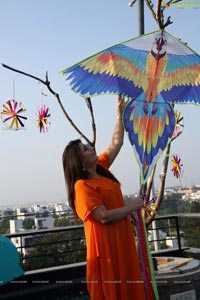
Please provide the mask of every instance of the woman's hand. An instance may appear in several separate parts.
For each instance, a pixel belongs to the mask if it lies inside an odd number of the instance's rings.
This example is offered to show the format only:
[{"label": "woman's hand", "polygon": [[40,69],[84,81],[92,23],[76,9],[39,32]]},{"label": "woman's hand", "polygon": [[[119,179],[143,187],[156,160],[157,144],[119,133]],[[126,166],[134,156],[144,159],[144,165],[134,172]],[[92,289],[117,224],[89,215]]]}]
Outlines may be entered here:
[{"label": "woman's hand", "polygon": [[137,196],[128,204],[124,206],[121,207],[108,210],[107,210],[105,206],[102,206],[95,208],[91,214],[94,219],[99,222],[103,224],[106,224],[115,223],[121,220],[125,217],[131,214],[133,214],[133,212],[139,209],[143,206],[143,197],[141,196]]},{"label": "woman's hand", "polygon": [[144,201],[142,196],[140,195],[136,197],[132,199],[132,200],[129,204],[132,211],[132,212],[137,210],[143,207],[143,205]]},{"label": "woman's hand", "polygon": [[117,102],[117,118],[121,119],[122,118],[122,114],[125,106],[125,100],[123,96],[122,95],[118,95]]}]

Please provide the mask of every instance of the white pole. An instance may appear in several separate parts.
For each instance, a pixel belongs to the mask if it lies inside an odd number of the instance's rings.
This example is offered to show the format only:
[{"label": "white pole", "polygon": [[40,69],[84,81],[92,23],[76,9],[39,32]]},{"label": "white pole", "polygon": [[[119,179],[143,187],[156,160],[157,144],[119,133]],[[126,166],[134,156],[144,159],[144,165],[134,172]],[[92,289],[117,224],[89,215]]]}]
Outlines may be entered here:
[{"label": "white pole", "polygon": [[[159,239],[159,230],[157,228],[157,223],[155,219],[153,222],[152,220],[152,227],[153,231],[152,229],[153,234],[154,246],[155,251],[157,251],[161,249],[161,247]],[[155,193],[155,188],[154,183],[153,181],[151,193],[151,198],[154,198],[154,200],[156,196]]]}]

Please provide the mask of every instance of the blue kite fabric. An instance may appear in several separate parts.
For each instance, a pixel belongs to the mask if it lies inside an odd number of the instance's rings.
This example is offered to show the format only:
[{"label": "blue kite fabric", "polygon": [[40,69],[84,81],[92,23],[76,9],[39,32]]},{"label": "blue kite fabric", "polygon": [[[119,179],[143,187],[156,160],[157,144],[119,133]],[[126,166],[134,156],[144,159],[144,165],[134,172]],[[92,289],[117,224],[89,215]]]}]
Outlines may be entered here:
[{"label": "blue kite fabric", "polygon": [[22,268],[20,264],[20,259],[19,254],[16,248],[10,239],[5,236],[1,235],[0,238],[0,286],[5,284],[16,278],[20,277],[24,274],[24,270]]},{"label": "blue kite fabric", "polygon": [[129,98],[138,98],[145,101],[156,97],[160,94],[165,101],[171,103],[195,103],[200,104],[200,56],[179,39],[164,30],[159,30],[132,39],[110,47],[89,57],[74,65],[61,71],[73,91],[84,97],[90,97],[102,94],[120,94]]}]

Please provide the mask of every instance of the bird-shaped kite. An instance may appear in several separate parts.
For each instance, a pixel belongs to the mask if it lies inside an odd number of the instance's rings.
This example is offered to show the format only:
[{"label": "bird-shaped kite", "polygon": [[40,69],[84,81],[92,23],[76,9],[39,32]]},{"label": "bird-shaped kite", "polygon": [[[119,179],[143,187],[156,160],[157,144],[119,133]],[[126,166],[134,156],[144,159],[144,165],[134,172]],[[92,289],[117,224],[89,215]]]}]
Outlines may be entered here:
[{"label": "bird-shaped kite", "polygon": [[130,99],[123,114],[125,128],[128,134],[129,139],[134,149],[140,167],[141,179],[141,185],[146,182],[158,158],[172,138],[176,125],[176,119],[172,105],[175,103],[193,103],[200,104],[200,56],[178,39],[162,29],[152,33],[141,36],[113,46],[102,51],[62,71],[61,72],[69,83],[72,90],[84,97],[88,97],[107,93],[116,94],[120,94]]}]

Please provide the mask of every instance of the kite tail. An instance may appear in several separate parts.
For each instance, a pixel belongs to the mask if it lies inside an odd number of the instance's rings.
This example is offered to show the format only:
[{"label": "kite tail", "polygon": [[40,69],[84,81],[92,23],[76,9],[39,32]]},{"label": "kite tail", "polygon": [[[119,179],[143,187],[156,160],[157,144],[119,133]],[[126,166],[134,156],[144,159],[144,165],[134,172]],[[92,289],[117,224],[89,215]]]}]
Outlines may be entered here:
[{"label": "kite tail", "polygon": [[137,210],[135,215],[136,217],[136,227],[138,238],[138,248],[141,266],[142,275],[143,277],[146,295],[146,300],[159,300],[159,297],[156,283],[155,278],[153,263],[152,257],[149,245],[147,232],[144,218],[142,210]]}]

